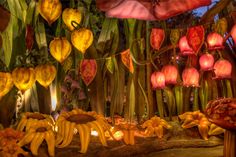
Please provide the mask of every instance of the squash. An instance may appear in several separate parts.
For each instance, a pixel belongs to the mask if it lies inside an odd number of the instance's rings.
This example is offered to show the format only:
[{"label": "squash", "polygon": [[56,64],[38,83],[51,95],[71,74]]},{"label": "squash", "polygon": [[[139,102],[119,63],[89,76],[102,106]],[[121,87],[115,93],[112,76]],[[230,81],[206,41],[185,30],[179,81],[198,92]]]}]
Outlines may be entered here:
[{"label": "squash", "polygon": [[43,65],[38,65],[35,69],[36,79],[38,82],[40,84],[46,88],[51,84],[54,79],[55,79],[57,70],[56,69],[54,65],[50,64],[41,64]]},{"label": "squash", "polygon": [[84,54],[86,51],[91,45],[93,41],[93,34],[91,30],[84,28],[82,28],[78,30],[74,30],[71,35],[71,41],[73,46],[82,53]]},{"label": "squash", "polygon": [[70,55],[72,48],[70,42],[64,37],[60,37],[62,38],[53,38],[55,39],[51,41],[49,46],[51,55],[55,58],[58,62],[63,63],[66,58]]},{"label": "squash", "polygon": [[39,12],[40,14],[48,23],[50,25],[54,22],[60,17],[62,10],[62,5],[60,1],[58,0],[39,0],[38,7]]},{"label": "squash", "polygon": [[19,68],[15,68],[12,72],[12,76],[14,84],[17,88],[23,92],[26,91],[26,90],[31,88],[35,82],[36,81],[35,72],[33,68],[21,67],[17,67]]},{"label": "squash", "polygon": [[5,72],[0,72],[0,99],[10,91],[14,84],[13,83],[12,77],[11,73]]}]

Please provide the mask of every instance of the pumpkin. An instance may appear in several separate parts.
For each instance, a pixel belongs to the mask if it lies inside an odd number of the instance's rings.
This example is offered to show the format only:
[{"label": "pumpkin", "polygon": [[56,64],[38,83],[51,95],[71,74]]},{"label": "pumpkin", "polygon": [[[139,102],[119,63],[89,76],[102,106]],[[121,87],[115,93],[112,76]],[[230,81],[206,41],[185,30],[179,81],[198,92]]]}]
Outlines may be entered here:
[{"label": "pumpkin", "polygon": [[67,8],[63,11],[62,16],[63,22],[64,22],[67,27],[68,27],[70,31],[73,31],[75,29],[72,24],[72,21],[76,22],[78,25],[81,21],[82,16],[80,11],[76,9],[68,8]]},{"label": "pumpkin", "polygon": [[159,50],[163,42],[165,37],[165,33],[163,29],[156,28],[152,28],[150,38],[150,43],[152,48],[156,50]]},{"label": "pumpkin", "polygon": [[93,34],[91,30],[84,28],[82,28],[78,30],[74,30],[71,35],[71,41],[74,47],[78,50],[84,54],[86,50],[90,47],[93,41]]},{"label": "pumpkin", "polygon": [[210,70],[213,68],[214,63],[214,59],[213,55],[209,54],[204,54],[200,57],[199,61],[199,65],[200,63],[201,70],[205,71]]},{"label": "pumpkin", "polygon": [[214,69],[215,77],[218,78],[231,78],[232,69],[232,65],[231,64],[228,60],[223,59],[219,59],[221,60],[216,61],[214,65]]},{"label": "pumpkin", "polygon": [[46,88],[51,84],[54,79],[55,79],[57,70],[56,69],[54,65],[50,64],[44,64],[42,65],[38,65],[35,69],[36,79],[39,83],[40,84]]},{"label": "pumpkin", "polygon": [[189,46],[188,41],[186,36],[183,36],[179,41],[179,48],[180,50],[182,55],[191,55],[195,54],[195,53],[191,47]]},{"label": "pumpkin", "polygon": [[39,0],[38,7],[39,12],[40,14],[48,23],[50,25],[54,22],[60,17],[62,10],[62,5],[60,1],[58,0]]},{"label": "pumpkin", "polygon": [[214,33],[210,33],[207,37],[207,42],[209,50],[223,49],[224,48],[223,41],[224,43],[224,39],[220,34],[213,32]]},{"label": "pumpkin", "polygon": [[182,74],[183,85],[188,87],[191,86],[195,87],[199,86],[199,74],[197,70],[198,69],[193,68],[189,67],[191,68],[185,68]]},{"label": "pumpkin", "polygon": [[153,74],[152,72],[151,78],[151,82],[153,90],[154,89],[158,89],[156,88],[163,89],[165,86],[165,77],[164,73],[160,72],[155,72]]},{"label": "pumpkin", "polygon": [[55,38],[55,39],[51,41],[49,46],[51,55],[59,62],[61,63],[70,55],[72,48],[70,42],[64,37],[60,38]]},{"label": "pumpkin", "polygon": [[12,72],[12,76],[14,84],[17,88],[23,92],[26,91],[26,90],[31,88],[35,82],[36,81],[35,72],[33,68],[21,67],[17,67],[19,68],[15,68]]},{"label": "pumpkin", "polygon": [[165,65],[167,66],[163,66],[162,70],[161,70],[165,77],[165,83],[168,84],[176,84],[177,82],[178,73],[178,69],[173,65]]},{"label": "pumpkin", "polygon": [[13,82],[11,73],[5,72],[0,72],[0,100],[1,98],[1,97],[5,95],[10,91],[13,86]]}]

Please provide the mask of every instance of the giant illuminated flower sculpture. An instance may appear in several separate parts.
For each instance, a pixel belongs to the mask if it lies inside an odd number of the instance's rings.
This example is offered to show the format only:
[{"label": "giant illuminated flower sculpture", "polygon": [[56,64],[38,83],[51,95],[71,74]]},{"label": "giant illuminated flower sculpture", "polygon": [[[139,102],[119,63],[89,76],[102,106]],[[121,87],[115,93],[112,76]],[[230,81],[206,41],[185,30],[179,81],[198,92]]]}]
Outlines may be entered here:
[{"label": "giant illuminated flower sculpture", "polygon": [[23,113],[20,121],[17,127],[17,130],[22,131],[28,131],[31,127],[40,122],[41,123],[43,123],[48,124],[52,126],[54,125],[54,121],[52,117],[50,115],[38,113],[39,112],[26,112],[24,113]]},{"label": "giant illuminated flower sculpture", "polygon": [[56,145],[58,148],[62,148],[68,146],[71,142],[75,131],[76,129],[80,136],[81,146],[81,153],[86,153],[90,140],[91,130],[96,130],[98,133],[101,142],[103,146],[107,146],[107,142],[105,136],[105,131],[109,131],[110,130],[110,126],[102,115],[98,115],[96,112],[86,112],[80,109],[75,109],[70,112],[65,112],[61,113],[57,120],[56,125],[58,129],[56,141]]},{"label": "giant illuminated flower sculpture", "polygon": [[193,112],[185,112],[184,114],[180,115],[179,116],[180,120],[183,122],[182,127],[182,128],[186,129],[191,128],[197,126],[200,134],[204,140],[208,140],[208,135],[209,127],[211,123],[208,120],[204,114],[199,111],[195,111]]},{"label": "giant illuminated flower sculpture", "polygon": [[164,128],[166,129],[170,129],[171,127],[165,120],[160,118],[160,117],[155,116],[153,117],[149,120],[145,121],[142,125],[142,128],[146,128],[145,133],[146,135],[150,136],[157,135],[158,138],[162,138],[164,133]]}]

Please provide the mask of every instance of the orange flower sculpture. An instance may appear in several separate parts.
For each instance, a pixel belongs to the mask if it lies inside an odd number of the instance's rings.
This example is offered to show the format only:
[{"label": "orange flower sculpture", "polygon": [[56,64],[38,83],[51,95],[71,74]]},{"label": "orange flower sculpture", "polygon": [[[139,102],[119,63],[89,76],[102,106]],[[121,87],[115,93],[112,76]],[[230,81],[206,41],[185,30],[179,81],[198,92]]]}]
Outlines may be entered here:
[{"label": "orange flower sculpture", "polygon": [[13,83],[12,77],[11,73],[5,72],[0,72],[0,99],[10,91],[14,84]]},{"label": "orange flower sculpture", "polygon": [[99,115],[95,112],[86,112],[80,109],[75,109],[70,112],[65,112],[61,113],[56,122],[56,126],[58,130],[57,133],[56,141],[56,145],[58,148],[62,148],[67,146],[71,143],[73,136],[76,131],[76,129],[80,136],[81,148],[80,152],[82,153],[86,153],[89,145],[91,132],[92,130],[96,130],[98,132],[99,138],[103,146],[107,146],[107,143],[105,135],[105,131],[109,131],[111,128],[104,117],[101,115]]},{"label": "orange flower sculpture", "polygon": [[40,14],[48,23],[50,25],[54,22],[60,17],[62,10],[62,5],[60,1],[58,0],[39,0],[38,7],[39,12]]},{"label": "orange flower sculpture", "polygon": [[160,118],[160,117],[155,116],[153,117],[149,120],[145,121],[142,125],[142,128],[146,128],[145,133],[148,137],[149,136],[157,135],[158,138],[162,138],[164,133],[164,128],[166,129],[170,129],[172,128],[171,125],[168,124],[165,120]]},{"label": "orange flower sculpture", "polygon": [[56,77],[56,73],[57,71],[55,66],[51,64],[45,64],[41,65],[36,66],[35,70],[36,78],[36,79],[39,83],[40,84],[46,88],[50,85],[55,78]]},{"label": "orange flower sculpture", "polygon": [[21,147],[17,145],[17,142],[23,138],[24,134],[23,132],[17,131],[11,128],[7,128],[5,129],[0,131],[0,156],[3,157],[18,157],[20,154],[27,157],[28,153],[24,151]]},{"label": "orange flower sculpture", "polygon": [[192,112],[187,112],[181,115],[179,115],[180,120],[183,122],[182,127],[182,128],[186,129],[191,128],[197,126],[200,134],[204,140],[208,140],[208,135],[209,127],[211,123],[208,120],[204,114],[199,111],[196,111]]},{"label": "orange flower sculpture", "polygon": [[40,122],[41,123],[50,124],[48,125],[54,126],[54,121],[52,117],[50,115],[38,113],[39,112],[27,112],[23,113],[20,121],[17,127],[17,130],[22,131],[28,131],[31,127]]},{"label": "orange flower sculpture", "polygon": [[33,155],[38,156],[38,149],[44,140],[46,141],[48,148],[48,152],[51,157],[55,156],[55,137],[52,126],[46,123],[41,122],[37,122],[27,131],[25,136],[19,141],[18,146],[21,146],[19,147],[26,145],[30,143],[30,149]]},{"label": "orange flower sculpture", "polygon": [[17,88],[23,92],[31,88],[35,82],[36,81],[35,72],[33,68],[21,67],[17,67],[19,68],[15,68],[12,72],[12,76],[14,84]]}]

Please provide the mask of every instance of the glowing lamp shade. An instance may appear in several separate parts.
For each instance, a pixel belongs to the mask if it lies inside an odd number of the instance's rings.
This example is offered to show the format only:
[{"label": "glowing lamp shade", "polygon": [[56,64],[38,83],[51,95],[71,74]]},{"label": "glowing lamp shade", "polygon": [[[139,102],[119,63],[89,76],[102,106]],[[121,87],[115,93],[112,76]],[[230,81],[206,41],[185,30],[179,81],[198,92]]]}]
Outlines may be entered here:
[{"label": "glowing lamp shade", "polygon": [[236,42],[236,23],[232,28],[230,33],[232,38],[233,38],[235,44]]},{"label": "glowing lamp shade", "polygon": [[215,77],[220,79],[227,78],[231,78],[232,69],[232,65],[229,61],[224,59],[219,59],[221,60],[216,61],[214,65],[214,69]]},{"label": "glowing lamp shade", "polygon": [[198,73],[197,69],[193,68],[185,68],[182,74],[183,86],[190,87],[188,86],[198,87],[199,85],[199,71]]},{"label": "glowing lamp shade", "polygon": [[162,70],[161,70],[165,77],[165,84],[175,84],[177,83],[178,69],[173,65],[165,65],[167,66],[163,66]]},{"label": "glowing lamp shade", "polygon": [[200,57],[199,61],[199,65],[200,63],[201,70],[206,71],[214,69],[213,68],[214,63],[214,59],[213,55],[209,54],[204,54]]},{"label": "glowing lamp shade", "polygon": [[183,36],[179,41],[179,47],[182,55],[191,55],[195,54],[192,48],[189,46],[188,41],[186,37],[187,36]]},{"label": "glowing lamp shade", "polygon": [[223,49],[224,47],[223,45],[224,39],[220,34],[213,32],[214,33],[210,33],[207,37],[207,42],[209,50]]},{"label": "glowing lamp shade", "polygon": [[151,82],[153,90],[154,89],[163,89],[165,86],[165,75],[161,72],[156,72],[152,73],[151,78]]}]

